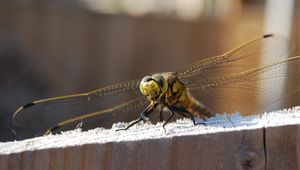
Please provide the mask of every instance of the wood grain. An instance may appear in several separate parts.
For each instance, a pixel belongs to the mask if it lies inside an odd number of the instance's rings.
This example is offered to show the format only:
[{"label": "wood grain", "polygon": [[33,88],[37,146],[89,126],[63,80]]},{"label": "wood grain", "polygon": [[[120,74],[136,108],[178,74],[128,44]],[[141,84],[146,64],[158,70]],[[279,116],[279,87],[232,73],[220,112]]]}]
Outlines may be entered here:
[{"label": "wood grain", "polygon": [[[186,134],[174,131],[178,126],[179,122],[170,124],[168,133],[163,132],[161,136],[158,130],[163,129],[158,125],[151,125],[152,128],[146,127],[145,129],[137,127],[129,131],[117,132],[110,130],[96,130],[88,132],[80,132],[80,131],[58,135],[53,135],[9,143],[0,143],[0,170],[22,169],[25,170],[75,169],[142,169],[144,170],[161,169],[235,169],[239,170],[246,169],[300,169],[300,133],[299,129],[300,108],[298,108],[290,120],[296,120],[291,124],[287,124],[288,118],[284,119],[271,115],[257,117],[258,123],[246,126],[241,123],[245,120],[252,121],[248,117],[235,119],[231,117],[233,121],[240,121],[239,125],[235,127],[222,127],[215,124],[208,127],[191,127]],[[117,137],[107,142],[100,141],[86,142],[90,139],[94,141],[92,133],[101,138],[104,132],[107,138],[112,138],[109,131]],[[73,144],[65,144],[55,147],[45,147],[54,142],[62,143],[67,140],[72,140]],[[151,129],[156,130],[158,137],[147,136],[147,134],[152,135]],[[138,138],[131,140],[124,139],[129,134]],[[267,118],[270,121],[260,120],[265,123],[258,128],[259,120]],[[47,141],[41,149],[34,145],[41,145],[41,141]],[[24,148],[24,151],[20,151],[16,145]],[[276,122],[277,126],[271,125],[271,122]],[[81,138],[85,139],[83,143],[79,142]],[[216,119],[221,124],[220,119]],[[277,123],[282,121],[282,125]],[[146,125],[142,123],[141,127]],[[9,148],[13,149],[8,152]]]}]

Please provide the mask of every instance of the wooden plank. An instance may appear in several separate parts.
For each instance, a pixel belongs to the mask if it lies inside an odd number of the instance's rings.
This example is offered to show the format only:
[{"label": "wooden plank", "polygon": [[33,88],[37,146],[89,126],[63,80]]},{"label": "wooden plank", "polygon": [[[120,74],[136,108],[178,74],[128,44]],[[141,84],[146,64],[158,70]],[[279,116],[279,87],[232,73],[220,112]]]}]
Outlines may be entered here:
[{"label": "wooden plank", "polygon": [[270,169],[300,169],[300,134],[299,124],[297,125],[293,125],[282,127],[275,127],[267,128],[266,131],[266,137],[265,135],[267,148],[266,150],[267,168]]},{"label": "wooden plank", "polygon": [[300,156],[299,158],[300,148],[299,138],[300,106],[293,109],[265,114],[261,116],[250,116],[244,117],[237,115],[225,116],[227,115],[219,115],[207,121],[208,126],[195,126],[187,119],[171,123],[166,126],[166,132],[162,129],[161,123],[154,125],[147,123],[140,124],[127,131],[122,131],[116,132],[115,129],[125,124],[117,124],[111,129],[106,130],[98,128],[87,132],[82,132],[78,129],[73,131],[66,132],[59,135],[52,135],[14,142],[0,143],[0,169],[29,169],[50,169],[147,169],[264,169],[299,169]]}]

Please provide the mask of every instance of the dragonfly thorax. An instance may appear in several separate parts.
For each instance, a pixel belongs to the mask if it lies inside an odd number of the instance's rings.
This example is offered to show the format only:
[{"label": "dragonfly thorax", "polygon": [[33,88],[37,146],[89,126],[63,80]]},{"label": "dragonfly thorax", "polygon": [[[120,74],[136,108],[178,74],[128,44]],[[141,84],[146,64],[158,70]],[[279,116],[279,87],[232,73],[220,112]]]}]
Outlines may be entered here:
[{"label": "dragonfly thorax", "polygon": [[142,94],[152,101],[156,101],[157,100],[167,92],[168,88],[168,83],[166,77],[161,74],[152,74],[154,75],[144,77],[141,81],[139,87]]}]

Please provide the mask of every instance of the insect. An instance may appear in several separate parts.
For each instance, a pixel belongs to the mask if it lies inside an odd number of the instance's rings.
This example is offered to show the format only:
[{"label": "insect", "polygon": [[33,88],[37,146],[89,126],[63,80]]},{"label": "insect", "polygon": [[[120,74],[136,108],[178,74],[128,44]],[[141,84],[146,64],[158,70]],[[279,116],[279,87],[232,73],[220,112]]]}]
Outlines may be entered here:
[{"label": "insect", "polygon": [[[291,81],[299,77],[299,68],[291,75],[285,72],[287,66],[297,68],[300,60],[299,56],[286,58],[289,54],[290,49],[281,47],[289,41],[279,35],[267,34],[256,37],[241,45],[221,55],[200,60],[186,66],[181,70],[177,72],[170,72],[158,73],[147,76],[140,80],[134,80],[113,85],[86,93],[57,97],[34,101],[17,109],[12,118],[15,125],[23,128],[36,129],[35,134],[48,134],[52,132],[69,128],[80,122],[86,122],[85,124],[96,126],[109,126],[108,122],[115,121],[128,121],[132,120],[132,115],[140,113],[139,118],[134,121],[122,130],[127,129],[139,122],[147,120],[156,112],[159,114],[159,121],[163,121],[166,109],[169,113],[163,127],[177,114],[184,117],[189,117],[196,124],[195,117],[199,117],[204,120],[215,115],[214,109],[218,106],[208,108],[206,101],[212,101],[210,97],[214,96],[223,102],[228,109],[230,104],[235,111],[243,111],[246,107],[239,107],[239,96],[244,96],[249,104],[248,108],[252,108],[257,104],[258,96],[265,96],[270,100],[262,102],[262,108],[269,106],[283,98],[280,94],[273,92],[280,87],[279,82],[287,79]],[[261,57],[271,57],[270,61],[263,64],[258,64]],[[216,110],[222,113],[222,110]],[[293,92],[297,92],[296,88]]]}]

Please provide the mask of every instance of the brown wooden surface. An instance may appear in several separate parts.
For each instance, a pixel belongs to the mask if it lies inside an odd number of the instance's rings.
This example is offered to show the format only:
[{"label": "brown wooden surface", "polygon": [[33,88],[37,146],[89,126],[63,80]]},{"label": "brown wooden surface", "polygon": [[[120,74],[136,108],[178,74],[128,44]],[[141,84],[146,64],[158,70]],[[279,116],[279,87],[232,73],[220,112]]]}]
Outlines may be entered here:
[{"label": "brown wooden surface", "polygon": [[289,126],[273,127],[256,129],[214,133],[191,136],[181,136],[177,137],[134,141],[113,142],[102,144],[90,144],[61,148],[57,148],[42,150],[28,151],[0,156],[0,170],[13,169],[35,170],[46,169],[124,169],[222,169],[299,169],[300,156],[299,125],[287,125]]}]

